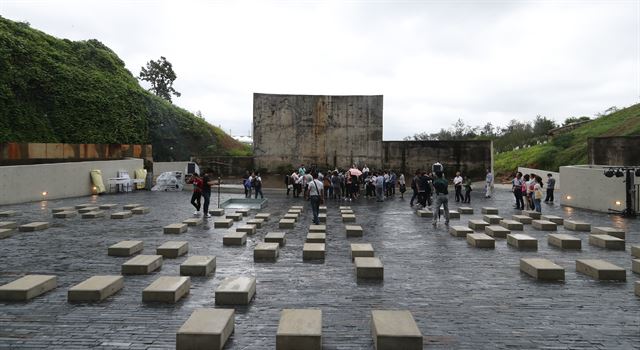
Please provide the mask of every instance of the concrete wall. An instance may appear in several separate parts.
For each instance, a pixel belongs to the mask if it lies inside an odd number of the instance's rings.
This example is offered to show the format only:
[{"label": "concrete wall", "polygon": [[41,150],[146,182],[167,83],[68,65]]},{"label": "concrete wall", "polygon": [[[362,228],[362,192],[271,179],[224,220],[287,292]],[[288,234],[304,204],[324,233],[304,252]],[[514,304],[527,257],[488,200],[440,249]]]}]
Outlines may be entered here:
[{"label": "concrete wall", "polygon": [[[561,192],[561,204],[567,206],[586,209],[603,212],[607,212],[610,209],[621,210],[625,209],[626,188],[625,188],[624,177],[618,178],[614,177],[608,178],[603,175],[603,166],[595,165],[584,165],[582,166],[566,166],[560,167],[560,177],[564,180]],[[635,184],[640,183],[640,178],[636,177]],[[616,201],[622,203],[617,206]]]},{"label": "concrete wall", "polygon": [[588,156],[589,164],[624,166],[636,166],[640,165],[640,136],[627,136],[625,137],[606,137],[588,138]]},{"label": "concrete wall", "polygon": [[135,170],[143,168],[143,159],[125,159],[125,160],[76,162],[32,165],[0,166],[0,205],[19,203],[43,200],[42,192],[48,192],[47,199],[55,199],[91,195],[93,186],[90,177],[90,171],[96,169],[101,170],[104,183],[108,190],[107,178],[117,177],[118,170],[127,170],[132,178]]},{"label": "concrete wall", "polygon": [[419,169],[430,169],[433,163],[438,162],[444,164],[446,176],[450,178],[459,170],[463,173],[477,180],[484,179],[488,168],[492,168],[492,141],[383,141],[382,146],[382,162],[384,168],[398,169],[406,174],[412,173]]},{"label": "concrete wall", "polygon": [[211,168],[216,176],[237,176],[244,175],[247,170],[251,171],[257,169],[254,165],[254,157],[235,157],[227,156],[225,157],[221,156],[219,157],[199,157],[195,160],[201,168]]},{"label": "concrete wall", "polygon": [[551,173],[555,179],[556,180],[555,189],[557,191],[561,189],[560,185],[561,183],[560,174],[559,172],[555,172],[544,170],[529,168],[522,167],[518,167],[518,171],[523,173],[521,174],[525,175],[523,174],[529,174],[533,173],[538,175],[542,177],[543,178],[543,182],[546,187],[547,175],[547,174]]},{"label": "concrete wall", "polygon": [[335,96],[256,94],[254,96],[254,106],[253,126],[255,167],[273,171],[280,166],[297,166],[301,163],[308,165],[315,164],[322,167],[347,167],[352,163],[367,164],[371,167],[377,167],[381,165],[380,157],[382,140],[383,96]]}]

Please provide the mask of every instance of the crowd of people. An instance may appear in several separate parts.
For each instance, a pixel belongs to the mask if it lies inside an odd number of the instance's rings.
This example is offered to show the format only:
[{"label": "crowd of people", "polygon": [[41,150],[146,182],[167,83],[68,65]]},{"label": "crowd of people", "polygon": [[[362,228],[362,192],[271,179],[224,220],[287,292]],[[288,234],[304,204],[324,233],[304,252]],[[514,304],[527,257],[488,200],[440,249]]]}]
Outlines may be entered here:
[{"label": "crowd of people", "polygon": [[[520,210],[534,210],[538,212],[542,211],[541,203],[542,203],[544,185],[542,177],[533,173],[524,175],[520,172],[517,172],[512,180],[512,189],[516,202],[514,208]],[[555,180],[550,172],[547,176],[547,181],[546,196],[544,200],[545,203],[553,203],[554,199]]]}]

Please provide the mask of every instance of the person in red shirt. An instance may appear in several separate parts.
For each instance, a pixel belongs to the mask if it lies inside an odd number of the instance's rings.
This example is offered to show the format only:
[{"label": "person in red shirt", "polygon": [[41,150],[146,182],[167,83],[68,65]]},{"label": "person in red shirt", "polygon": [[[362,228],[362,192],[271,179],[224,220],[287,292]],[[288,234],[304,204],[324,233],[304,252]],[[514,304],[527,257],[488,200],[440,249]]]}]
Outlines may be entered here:
[{"label": "person in red shirt", "polygon": [[203,182],[202,178],[200,178],[198,174],[194,173],[187,182],[188,183],[193,184],[193,193],[191,199],[191,203],[196,209],[193,215],[198,215],[201,207],[201,201]]}]

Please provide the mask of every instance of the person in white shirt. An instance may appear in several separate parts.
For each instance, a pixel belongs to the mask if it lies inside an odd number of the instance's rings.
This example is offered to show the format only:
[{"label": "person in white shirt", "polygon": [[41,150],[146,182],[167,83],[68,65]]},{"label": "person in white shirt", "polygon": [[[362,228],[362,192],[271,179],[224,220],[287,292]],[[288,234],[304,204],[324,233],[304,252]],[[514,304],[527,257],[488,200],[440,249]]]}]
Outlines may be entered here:
[{"label": "person in white shirt", "polygon": [[490,169],[487,169],[486,180],[486,189],[485,198],[491,198],[493,187],[493,175]]},{"label": "person in white shirt", "polygon": [[463,177],[462,177],[460,172],[458,171],[453,181],[455,190],[455,201],[458,202],[465,200],[462,194],[462,189]]},{"label": "person in white shirt", "polygon": [[299,186],[299,177],[297,173],[297,172],[294,171],[291,175],[291,183],[293,187],[293,196],[294,198],[298,197],[300,193]]},{"label": "person in white shirt", "polygon": [[313,180],[308,183],[307,190],[306,194],[310,201],[312,211],[313,215],[313,223],[319,226],[319,209],[320,203],[324,200],[323,189],[323,182],[317,179],[318,176],[316,172],[312,173]]}]

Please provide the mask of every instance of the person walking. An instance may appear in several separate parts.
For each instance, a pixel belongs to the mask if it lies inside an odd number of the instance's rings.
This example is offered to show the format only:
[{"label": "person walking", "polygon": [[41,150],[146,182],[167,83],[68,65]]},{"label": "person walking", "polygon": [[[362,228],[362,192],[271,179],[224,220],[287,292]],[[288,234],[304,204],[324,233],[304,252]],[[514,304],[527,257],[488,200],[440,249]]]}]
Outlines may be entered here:
[{"label": "person walking", "polygon": [[547,173],[547,184],[546,197],[544,201],[546,203],[550,202],[553,203],[554,201],[554,192],[556,180],[555,179],[551,173]]},{"label": "person walking", "polygon": [[522,178],[522,174],[521,172],[517,172],[517,173],[513,180],[512,181],[512,188],[516,202],[516,206],[514,207],[518,210],[524,210],[524,205],[522,189],[523,182]]},{"label": "person walking", "polygon": [[472,190],[472,182],[471,178],[467,176],[465,179],[464,183],[465,195],[463,202],[464,203],[470,203],[470,194]]},{"label": "person walking", "polygon": [[443,172],[438,171],[436,174],[436,179],[432,182],[435,190],[435,204],[433,207],[433,215],[432,224],[434,227],[437,225],[437,221],[439,214],[439,210],[442,205],[444,213],[445,221],[445,225],[448,226],[449,224],[448,194],[448,183],[444,176]]},{"label": "person walking", "polygon": [[458,171],[453,181],[455,190],[455,202],[464,201],[464,198],[462,194],[463,177],[462,177],[460,172]]},{"label": "person walking", "polygon": [[535,178],[533,194],[534,200],[535,211],[539,212],[540,214],[541,210],[541,203],[543,195],[542,189],[543,187],[543,182],[541,177],[540,176],[536,176]]},{"label": "person walking", "polygon": [[264,198],[262,191],[262,180],[259,172],[253,177],[253,181],[252,185],[255,189],[255,198],[256,200],[258,198],[258,194],[260,194],[260,198]]},{"label": "person walking", "polygon": [[203,183],[202,178],[200,178],[198,174],[194,173],[187,182],[188,183],[193,185],[193,192],[190,203],[194,206],[196,210],[195,209],[194,215],[198,216],[201,206],[202,189]]},{"label": "person walking", "polygon": [[405,177],[403,173],[401,173],[398,179],[399,189],[401,195],[400,198],[403,198],[404,193],[406,192],[406,182]]},{"label": "person walking", "polygon": [[491,173],[491,169],[487,169],[486,180],[485,178],[486,186],[485,198],[491,198],[492,194],[493,186],[493,180],[494,182],[492,171]]},{"label": "person walking", "polygon": [[312,176],[313,180],[308,183],[307,191],[306,194],[309,199],[313,215],[313,223],[319,226],[319,208],[320,204],[324,201],[323,190],[323,185],[322,181],[318,180],[318,175],[316,172],[312,172]]},{"label": "person walking", "polygon": [[209,218],[212,216],[209,213],[209,208],[211,192],[211,185],[217,184],[212,179],[211,171],[207,170],[204,175],[202,179],[203,184],[202,185],[202,197],[204,198],[203,209],[204,217]]}]

